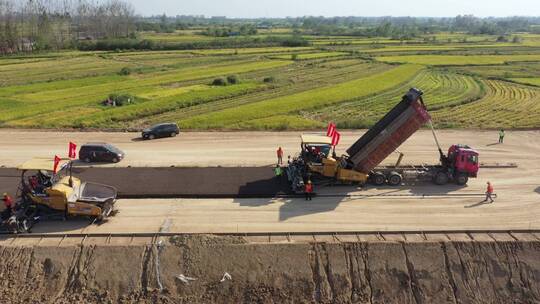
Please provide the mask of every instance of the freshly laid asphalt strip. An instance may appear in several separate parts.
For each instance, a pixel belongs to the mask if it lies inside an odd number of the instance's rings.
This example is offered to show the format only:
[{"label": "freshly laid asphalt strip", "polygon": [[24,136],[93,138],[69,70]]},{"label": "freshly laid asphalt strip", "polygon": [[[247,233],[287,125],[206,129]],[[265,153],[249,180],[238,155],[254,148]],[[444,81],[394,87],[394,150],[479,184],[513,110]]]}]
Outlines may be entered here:
[{"label": "freshly laid asphalt strip", "polygon": [[15,169],[11,169],[1,168],[0,171],[0,195],[6,192],[13,197],[15,196],[20,180],[21,173]]},{"label": "freshly laid asphalt strip", "polygon": [[[237,197],[271,197],[290,193],[289,188],[285,175],[280,179],[274,176],[273,168],[269,167],[212,167],[196,168],[178,167],[156,168],[117,168],[79,167],[73,169],[73,175],[83,181],[99,183],[116,187],[118,191],[118,198],[160,198]],[[0,172],[0,193],[7,192],[14,196],[20,181],[20,172],[14,169],[2,168]]]}]

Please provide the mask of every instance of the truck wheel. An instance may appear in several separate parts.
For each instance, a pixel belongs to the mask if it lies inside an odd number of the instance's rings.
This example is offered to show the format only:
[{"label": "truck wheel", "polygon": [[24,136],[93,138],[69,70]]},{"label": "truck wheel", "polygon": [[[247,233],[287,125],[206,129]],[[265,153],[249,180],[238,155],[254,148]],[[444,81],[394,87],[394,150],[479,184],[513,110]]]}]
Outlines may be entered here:
[{"label": "truck wheel", "polygon": [[388,178],[388,184],[392,186],[396,186],[401,185],[402,181],[402,177],[399,173],[395,172],[391,172]]},{"label": "truck wheel", "polygon": [[386,180],[386,178],[384,174],[380,172],[375,172],[372,178],[373,183],[378,186],[380,186],[384,184]]},{"label": "truck wheel", "polygon": [[437,185],[445,185],[448,181],[449,180],[448,175],[446,172],[440,171],[436,174],[434,181]]},{"label": "truck wheel", "polygon": [[467,174],[462,173],[458,175],[456,179],[456,183],[459,185],[466,185],[468,181],[468,177],[469,178]]}]

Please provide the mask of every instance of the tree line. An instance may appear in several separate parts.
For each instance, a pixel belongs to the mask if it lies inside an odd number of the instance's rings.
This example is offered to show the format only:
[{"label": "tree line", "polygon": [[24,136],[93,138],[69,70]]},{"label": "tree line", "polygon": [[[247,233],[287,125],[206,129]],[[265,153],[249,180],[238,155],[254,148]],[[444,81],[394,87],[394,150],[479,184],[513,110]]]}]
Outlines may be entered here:
[{"label": "tree line", "polygon": [[[134,7],[126,0],[0,0],[0,54],[45,50],[74,49],[88,50],[103,49],[177,49],[234,47],[280,45],[302,46],[310,44],[301,35],[330,35],[372,37],[386,37],[402,40],[440,32],[464,32],[472,34],[485,34],[498,35],[501,41],[510,39],[512,33],[521,32],[529,32],[540,33],[540,17],[479,18],[471,15],[461,15],[453,18],[405,17],[314,17],[239,19],[230,19],[225,17],[179,16],[174,17],[163,15],[147,17],[135,16]],[[137,32],[149,31],[173,33],[184,29],[194,29],[196,33],[213,37],[233,37],[226,40],[222,39],[208,42],[190,42],[165,45],[161,43],[138,39]],[[272,28],[293,28],[293,34],[289,37],[274,37],[260,38],[257,34],[262,30]],[[435,37],[423,36],[428,40]]]},{"label": "tree line", "polygon": [[462,32],[473,34],[506,35],[518,32],[536,32],[540,23],[540,17],[497,17],[481,18],[470,15],[459,15],[453,18],[403,17],[336,17],[332,18],[316,17],[304,17],[297,21],[294,26],[315,35],[339,35],[362,36],[372,37],[377,36],[404,39],[415,37],[420,35],[431,34],[441,32]]},{"label": "tree line", "polygon": [[434,18],[430,17],[320,17],[308,16],[304,17],[241,19],[231,19],[224,17],[187,16],[162,16],[140,17],[137,21],[137,26],[139,30],[147,31],[166,32],[172,33],[176,30],[190,28],[204,29],[199,33],[210,36],[221,37],[240,35],[255,35],[259,29],[274,28],[293,28],[296,34],[353,36],[372,37],[387,37],[395,39],[409,39],[423,35],[441,32],[462,32],[472,34],[509,35],[519,32],[527,32],[540,33],[540,17],[494,17],[482,18],[471,15],[460,15],[453,17]]},{"label": "tree line", "polygon": [[232,37],[229,39],[217,39],[206,41],[194,41],[188,42],[166,43],[158,42],[150,40],[130,39],[107,39],[87,41],[83,41],[78,44],[77,48],[82,51],[109,51],[132,50],[183,50],[206,49],[239,48],[274,47],[280,46],[289,47],[302,47],[309,46],[310,42],[301,36],[292,35],[294,36],[271,36],[261,37],[257,36],[245,37]]},{"label": "tree line", "polygon": [[129,2],[121,0],[96,1],[92,0],[0,0],[0,54],[5,54],[21,52],[29,52],[39,50],[56,50],[76,47],[80,41],[108,38],[117,38],[128,37],[134,34],[135,29],[134,14],[134,8]]}]

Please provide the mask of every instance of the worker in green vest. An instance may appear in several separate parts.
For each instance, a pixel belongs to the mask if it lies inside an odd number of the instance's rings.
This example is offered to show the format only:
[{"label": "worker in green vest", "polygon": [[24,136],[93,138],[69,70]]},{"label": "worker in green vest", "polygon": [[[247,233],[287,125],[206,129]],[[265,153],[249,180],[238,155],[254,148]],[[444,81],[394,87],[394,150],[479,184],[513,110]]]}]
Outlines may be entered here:
[{"label": "worker in green vest", "polygon": [[499,132],[499,143],[501,143],[502,144],[504,140],[505,134],[504,128],[503,130],[502,128]]},{"label": "worker in green vest", "polygon": [[275,170],[274,168],[275,176],[277,177],[281,177],[282,173],[283,173],[282,169],[280,165],[276,165]]}]

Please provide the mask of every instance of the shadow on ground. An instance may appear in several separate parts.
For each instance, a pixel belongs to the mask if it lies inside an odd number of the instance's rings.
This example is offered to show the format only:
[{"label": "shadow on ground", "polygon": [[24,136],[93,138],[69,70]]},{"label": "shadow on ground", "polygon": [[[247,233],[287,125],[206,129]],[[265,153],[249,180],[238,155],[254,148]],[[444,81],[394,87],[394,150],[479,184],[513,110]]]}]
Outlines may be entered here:
[{"label": "shadow on ground", "polygon": [[330,196],[320,197],[314,196],[311,201],[306,201],[303,194],[293,194],[291,190],[286,175],[260,180],[248,183],[239,188],[239,197],[232,202],[245,207],[259,207],[278,203],[282,205],[279,210],[279,221],[284,221],[290,218],[307,215],[331,211],[337,208],[338,204],[347,199],[345,196]]},{"label": "shadow on ground", "polygon": [[303,196],[280,198],[245,198],[243,199],[239,198],[234,200],[233,203],[246,207],[259,207],[274,204],[282,204],[279,209],[279,222],[285,221],[291,218],[308,215],[327,212],[335,210],[340,203],[352,199],[350,198],[341,196],[341,197],[336,196],[326,197],[318,197],[315,195],[311,201],[307,201]]},{"label": "shadow on ground", "polygon": [[486,201],[487,200],[483,200],[481,201],[480,201],[476,203],[469,205],[464,206],[464,208],[472,208],[479,207],[483,205],[487,205],[492,204]]},{"label": "shadow on ground", "polygon": [[[377,187],[369,185],[365,187],[366,192],[357,186],[347,185],[321,186],[315,187],[315,197],[310,201],[306,201],[303,194],[292,195],[286,177],[280,178],[275,177],[273,178],[248,183],[240,188],[240,197],[232,201],[240,206],[251,207],[259,207],[274,204],[282,204],[279,209],[279,221],[285,221],[291,218],[308,215],[333,211],[338,207],[340,203],[352,200],[358,201],[375,197],[379,197],[388,196],[390,200],[392,196],[417,196],[420,198],[425,195],[445,195],[462,189],[468,187],[454,184],[450,184],[442,186],[436,186],[429,182],[398,186],[383,186]],[[261,198],[255,198],[254,194],[263,194]]]},{"label": "shadow on ground", "polygon": [[444,195],[461,190],[467,188],[467,185],[448,184],[444,185],[436,185],[430,182],[420,182],[413,184],[404,184],[400,186],[387,186],[389,185],[381,186],[367,186],[369,189],[382,190],[387,191],[386,195],[405,190],[408,190],[408,194],[411,194],[416,196],[431,195]]}]

